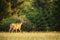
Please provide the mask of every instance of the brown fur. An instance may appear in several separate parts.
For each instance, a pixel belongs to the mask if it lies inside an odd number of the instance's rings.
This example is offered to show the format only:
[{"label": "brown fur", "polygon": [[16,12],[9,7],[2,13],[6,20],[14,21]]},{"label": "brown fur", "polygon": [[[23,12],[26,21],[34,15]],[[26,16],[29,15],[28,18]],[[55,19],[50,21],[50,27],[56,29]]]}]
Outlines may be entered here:
[{"label": "brown fur", "polygon": [[12,29],[12,31],[16,30],[17,33],[17,30],[21,31],[21,27],[23,23],[24,22],[17,22],[19,23],[14,23],[10,24],[10,26],[9,33]]}]

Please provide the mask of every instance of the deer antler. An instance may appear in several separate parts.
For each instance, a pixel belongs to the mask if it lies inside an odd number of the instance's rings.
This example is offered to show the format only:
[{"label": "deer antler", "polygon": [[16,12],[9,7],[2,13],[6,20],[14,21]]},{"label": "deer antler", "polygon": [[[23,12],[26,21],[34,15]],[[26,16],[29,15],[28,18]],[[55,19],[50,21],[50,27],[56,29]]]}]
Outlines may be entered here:
[{"label": "deer antler", "polygon": [[23,18],[19,19],[22,21],[20,22],[24,22],[24,19]]}]

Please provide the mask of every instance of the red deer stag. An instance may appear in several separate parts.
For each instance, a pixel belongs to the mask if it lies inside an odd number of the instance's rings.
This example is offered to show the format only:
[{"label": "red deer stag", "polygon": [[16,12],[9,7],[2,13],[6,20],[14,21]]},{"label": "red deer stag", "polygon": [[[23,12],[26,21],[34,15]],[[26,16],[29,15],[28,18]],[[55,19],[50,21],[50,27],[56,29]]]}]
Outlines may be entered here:
[{"label": "red deer stag", "polygon": [[20,22],[10,24],[10,27],[9,32],[12,31],[12,33],[15,29],[16,33],[18,29],[21,33],[21,27],[23,24],[23,20],[19,21]]}]

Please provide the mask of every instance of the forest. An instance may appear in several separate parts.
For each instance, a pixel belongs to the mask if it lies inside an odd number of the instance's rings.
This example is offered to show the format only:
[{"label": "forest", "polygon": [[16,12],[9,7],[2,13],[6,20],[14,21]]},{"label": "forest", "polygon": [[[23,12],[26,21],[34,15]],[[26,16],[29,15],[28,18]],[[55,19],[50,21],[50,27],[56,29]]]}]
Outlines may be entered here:
[{"label": "forest", "polygon": [[[29,31],[27,32],[32,31],[60,31],[60,17],[59,19],[60,15],[60,9],[59,11],[60,7],[60,0],[0,0],[0,31],[8,31],[9,27],[11,23],[19,21],[19,19],[23,18],[25,22],[22,26],[21,29],[23,31]],[[17,19],[17,17],[18,17],[18,18]]]}]

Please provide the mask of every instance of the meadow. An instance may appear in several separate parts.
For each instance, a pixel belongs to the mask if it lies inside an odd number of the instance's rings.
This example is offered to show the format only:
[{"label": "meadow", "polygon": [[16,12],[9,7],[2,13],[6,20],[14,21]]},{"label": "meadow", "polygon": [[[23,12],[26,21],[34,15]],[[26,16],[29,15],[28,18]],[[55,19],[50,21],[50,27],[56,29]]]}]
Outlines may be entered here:
[{"label": "meadow", "polygon": [[60,40],[60,32],[10,32],[12,33],[6,32],[0,32],[0,40]]}]

